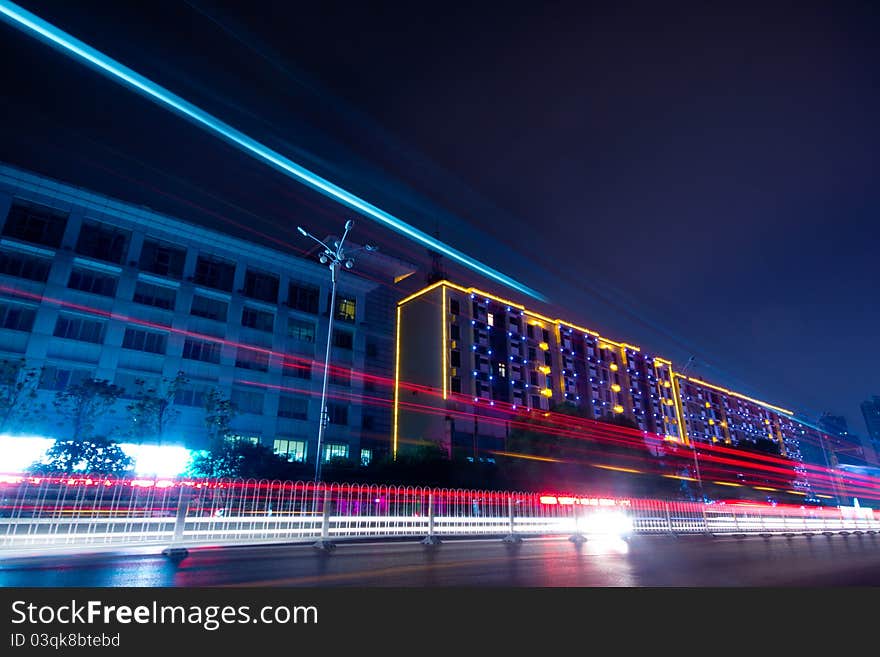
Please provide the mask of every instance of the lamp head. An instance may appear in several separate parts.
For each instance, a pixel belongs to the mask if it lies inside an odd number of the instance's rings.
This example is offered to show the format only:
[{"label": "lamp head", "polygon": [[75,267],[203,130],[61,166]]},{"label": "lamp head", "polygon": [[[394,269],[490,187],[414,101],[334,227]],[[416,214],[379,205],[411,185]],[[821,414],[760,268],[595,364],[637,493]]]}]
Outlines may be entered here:
[{"label": "lamp head", "polygon": [[345,262],[345,267],[348,269],[352,269],[354,265],[354,261],[351,259],[347,259]]},{"label": "lamp head", "polygon": [[371,245],[366,245],[365,244],[364,249],[369,252],[374,252],[378,251],[378,247]]},{"label": "lamp head", "polygon": [[348,220],[345,225],[345,230],[347,231],[351,230],[353,226],[353,222],[352,220]]},{"label": "lamp head", "polygon": [[308,234],[306,230],[300,226],[297,226],[297,230],[304,236],[308,236]]},{"label": "lamp head", "polygon": [[329,260],[327,256],[325,254],[321,254],[319,257],[319,262],[322,264],[327,264]]}]

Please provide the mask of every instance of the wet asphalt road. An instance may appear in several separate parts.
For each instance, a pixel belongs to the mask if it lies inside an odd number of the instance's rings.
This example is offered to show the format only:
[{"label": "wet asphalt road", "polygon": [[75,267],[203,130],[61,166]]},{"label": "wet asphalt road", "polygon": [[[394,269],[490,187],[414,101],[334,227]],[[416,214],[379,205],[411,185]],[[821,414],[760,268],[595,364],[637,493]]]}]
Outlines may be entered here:
[{"label": "wet asphalt road", "polygon": [[179,563],[154,553],[129,554],[107,553],[74,556],[64,555],[0,559],[0,586],[259,586],[413,586],[631,587],[672,586],[880,586],[880,535],[825,536],[768,538],[636,537],[628,543],[616,540],[592,540],[580,546],[563,539],[528,539],[518,545],[507,545],[498,540],[447,541],[434,548],[411,542],[341,544],[328,555],[305,545],[193,550]]}]

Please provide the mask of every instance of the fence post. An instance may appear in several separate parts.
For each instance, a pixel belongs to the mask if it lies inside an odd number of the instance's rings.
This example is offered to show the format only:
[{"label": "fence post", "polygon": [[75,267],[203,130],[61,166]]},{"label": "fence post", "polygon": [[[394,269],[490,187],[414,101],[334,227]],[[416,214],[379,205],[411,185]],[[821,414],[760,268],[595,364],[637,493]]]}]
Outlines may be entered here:
[{"label": "fence post", "polygon": [[329,531],[331,504],[329,488],[325,488],[323,503],[323,507],[321,531],[321,537],[313,544],[313,548],[324,551],[332,551],[337,546],[329,538]]},{"label": "fence post", "polygon": [[429,545],[436,545],[442,542],[434,533],[434,524],[435,520],[434,507],[434,496],[432,491],[428,497],[428,534],[421,542],[422,544]]},{"label": "fence post", "polygon": [[522,542],[522,537],[516,534],[515,529],[515,509],[513,495],[509,493],[508,498],[509,532],[502,540],[506,543],[517,544]]},{"label": "fence post", "polygon": [[701,512],[703,521],[704,531],[705,534],[711,534],[709,527],[708,517],[706,510],[706,504],[704,500],[701,504]]},{"label": "fence post", "polygon": [[671,534],[675,534],[673,527],[672,519],[671,515],[670,506],[668,502],[664,502],[666,515],[668,532]]},{"label": "fence post", "polygon": [[178,484],[179,490],[178,501],[171,545],[163,550],[162,554],[167,557],[174,559],[184,559],[188,554],[188,549],[180,545],[183,541],[187,513],[191,495],[191,488],[182,484]]}]

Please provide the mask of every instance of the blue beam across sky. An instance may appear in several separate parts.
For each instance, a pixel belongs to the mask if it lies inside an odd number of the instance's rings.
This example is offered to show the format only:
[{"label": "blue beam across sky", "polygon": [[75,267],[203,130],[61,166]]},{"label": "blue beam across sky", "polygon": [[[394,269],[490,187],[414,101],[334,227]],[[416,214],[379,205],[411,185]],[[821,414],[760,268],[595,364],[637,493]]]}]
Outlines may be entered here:
[{"label": "blue beam across sky", "polygon": [[451,247],[312,172],[141,75],[12,2],[0,0],[0,16],[12,26],[57,48],[69,56],[88,65],[111,78],[141,93],[160,105],[172,110],[231,143],[253,156],[271,165],[290,177],[313,188],[326,196],[423,245],[496,282],[537,299],[546,300],[543,295],[529,287]]}]

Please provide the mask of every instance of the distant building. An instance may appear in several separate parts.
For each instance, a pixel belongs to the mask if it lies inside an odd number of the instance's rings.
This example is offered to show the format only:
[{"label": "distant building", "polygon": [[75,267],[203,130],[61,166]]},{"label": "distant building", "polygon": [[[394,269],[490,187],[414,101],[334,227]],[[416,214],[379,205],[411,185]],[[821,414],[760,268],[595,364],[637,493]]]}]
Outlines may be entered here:
[{"label": "distant building", "polygon": [[104,418],[98,431],[125,440],[126,410],[140,378],[154,385],[183,371],[190,381],[173,401],[181,416],[165,440],[167,444],[198,450],[207,447],[203,405],[206,393],[215,388],[239,409],[232,426],[236,436],[265,444],[294,461],[314,461],[329,311],[335,314],[329,395],[329,422],[321,458],[341,456],[366,463],[389,445],[394,347],[395,278],[406,276],[407,264],[373,252],[359,256],[356,272],[370,274],[369,278],[343,271],[335,307],[329,310],[329,272],[314,260],[294,256],[5,165],[0,165],[0,358],[42,370],[38,393],[47,406],[41,434],[55,438],[66,435],[50,404],[56,390],[86,378],[106,379],[126,389],[114,415]]},{"label": "distant building", "polygon": [[512,412],[546,411],[559,402],[572,404],[594,419],[624,417],[642,430],[687,444],[698,442],[747,447],[772,443],[778,453],[794,460],[793,490],[812,499],[806,464],[827,465],[819,446],[835,440],[791,411],[676,371],[671,361],[642,351],[638,346],[610,338],[566,320],[545,316],[509,299],[442,279],[401,300],[398,305],[398,358],[393,451],[426,441],[441,445],[449,455],[476,458],[504,450]]},{"label": "distant building", "polygon": [[870,399],[865,401],[860,405],[867,429],[867,436],[863,443],[865,450],[866,460],[876,464],[880,464],[880,397],[875,395]]}]

